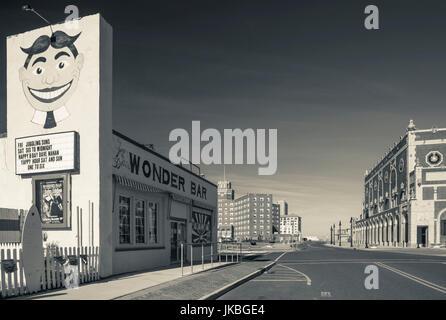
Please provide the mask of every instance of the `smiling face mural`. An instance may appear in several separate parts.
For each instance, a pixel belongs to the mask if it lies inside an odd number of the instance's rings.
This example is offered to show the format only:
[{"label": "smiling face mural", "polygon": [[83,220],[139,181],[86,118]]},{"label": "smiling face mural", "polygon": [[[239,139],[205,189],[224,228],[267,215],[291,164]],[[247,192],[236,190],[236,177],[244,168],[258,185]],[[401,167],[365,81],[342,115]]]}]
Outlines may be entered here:
[{"label": "smiling face mural", "polygon": [[36,39],[30,48],[21,48],[27,55],[24,65],[19,71],[19,76],[22,83],[23,91],[29,103],[35,110],[32,122],[41,125],[47,129],[56,127],[57,123],[67,118],[69,115],[65,105],[76,89],[84,61],[83,55],[77,51],[74,43],[80,35],[70,36],[62,31],[56,31],[51,37],[43,35]]}]

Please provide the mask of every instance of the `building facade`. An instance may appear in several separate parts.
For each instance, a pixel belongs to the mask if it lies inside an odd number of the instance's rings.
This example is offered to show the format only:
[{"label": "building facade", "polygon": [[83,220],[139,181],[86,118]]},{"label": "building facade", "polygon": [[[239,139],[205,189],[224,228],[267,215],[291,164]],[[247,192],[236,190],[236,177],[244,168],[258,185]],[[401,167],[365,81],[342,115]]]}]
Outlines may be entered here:
[{"label": "building facade", "polygon": [[288,215],[288,203],[284,200],[279,200],[278,202],[277,200],[278,207],[279,205],[280,216],[284,216]]},{"label": "building facade", "polygon": [[273,239],[273,225],[272,194],[248,194],[234,200],[234,206],[236,214],[235,227],[235,237],[239,240],[264,240],[268,241]]},{"label": "building facade", "polygon": [[285,234],[290,235],[295,235],[299,237],[299,239],[300,239],[302,232],[302,220],[300,216],[294,215],[293,214],[289,215],[280,217],[280,234],[283,235]]},{"label": "building facade", "polygon": [[446,163],[444,157],[446,153],[446,129],[439,129],[417,130],[411,119],[405,134],[372,169],[365,174],[363,211],[359,218],[354,221],[353,238],[356,245],[395,246],[408,247],[446,245]]},{"label": "building facade", "polygon": [[235,191],[232,188],[232,183],[228,181],[219,181],[217,190],[218,196],[218,239],[223,240],[234,240],[234,225],[235,221],[234,202]]},{"label": "building facade", "polygon": [[273,198],[272,194],[258,194],[250,193],[235,199],[235,192],[230,181],[220,181],[218,184],[218,237],[219,241],[234,240],[240,241],[245,240],[272,240],[279,231],[280,227],[279,210],[278,205],[273,203]]},{"label": "building facade", "polygon": [[276,203],[275,205],[273,202],[272,207],[272,220],[273,230],[273,234],[279,234],[280,232],[280,206]]},{"label": "building facade", "polygon": [[[179,260],[180,243],[206,244],[205,255],[210,253],[210,243],[217,240],[217,185],[180,166],[175,165],[165,157],[113,129],[112,112],[112,95],[113,37],[112,28],[98,13],[78,20],[78,26],[75,30],[66,23],[53,25],[54,35],[48,26],[16,35],[7,38],[7,134],[0,136],[0,208],[19,210],[35,209],[39,212],[44,236],[43,246],[72,247],[91,247],[99,249],[99,270],[101,277],[122,273],[169,265]],[[194,259],[201,259],[201,250],[194,250]]]}]

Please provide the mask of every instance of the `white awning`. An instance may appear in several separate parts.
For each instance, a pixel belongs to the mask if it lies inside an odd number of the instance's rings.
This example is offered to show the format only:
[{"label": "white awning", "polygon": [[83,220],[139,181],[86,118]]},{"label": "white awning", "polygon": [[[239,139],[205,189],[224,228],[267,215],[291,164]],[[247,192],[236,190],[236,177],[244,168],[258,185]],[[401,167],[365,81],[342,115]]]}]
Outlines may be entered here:
[{"label": "white awning", "polygon": [[162,190],[152,186],[142,183],[136,181],[119,175],[113,174],[114,177],[117,183],[121,184],[123,186],[144,192],[159,193],[163,193],[166,192]]}]

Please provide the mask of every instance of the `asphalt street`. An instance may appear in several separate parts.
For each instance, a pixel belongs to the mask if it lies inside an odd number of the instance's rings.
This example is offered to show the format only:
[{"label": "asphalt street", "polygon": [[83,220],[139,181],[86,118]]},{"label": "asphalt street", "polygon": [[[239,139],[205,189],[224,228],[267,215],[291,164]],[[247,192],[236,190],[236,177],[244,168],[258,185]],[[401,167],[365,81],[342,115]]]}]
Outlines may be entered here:
[{"label": "asphalt street", "polygon": [[[365,251],[328,247],[318,243],[310,242],[301,247],[299,251],[289,251],[282,254],[275,252],[261,257],[272,261],[279,257],[275,266],[260,276],[247,282],[218,298],[224,300],[242,300],[283,299],[287,300],[302,299],[306,300],[321,299],[347,299],[351,300],[396,299],[446,299],[446,257],[408,254],[391,252]],[[366,272],[366,266],[375,266],[373,276],[376,280],[374,288],[367,289],[365,283],[370,283],[370,271]]]}]

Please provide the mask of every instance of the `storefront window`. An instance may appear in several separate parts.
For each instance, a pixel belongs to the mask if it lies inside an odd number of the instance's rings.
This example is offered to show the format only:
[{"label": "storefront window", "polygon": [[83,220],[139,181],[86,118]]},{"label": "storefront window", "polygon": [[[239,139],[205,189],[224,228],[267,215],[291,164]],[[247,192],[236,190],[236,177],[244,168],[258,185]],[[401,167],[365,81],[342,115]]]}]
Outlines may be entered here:
[{"label": "storefront window", "polygon": [[156,244],[158,241],[158,230],[157,226],[158,218],[158,205],[155,203],[149,203],[148,207],[149,225],[149,243],[152,244]]},{"label": "storefront window", "polygon": [[135,209],[135,240],[137,244],[145,243],[145,202],[142,200],[136,200]]},{"label": "storefront window", "polygon": [[119,243],[122,244],[130,244],[130,198],[128,197],[120,196],[119,199]]}]

